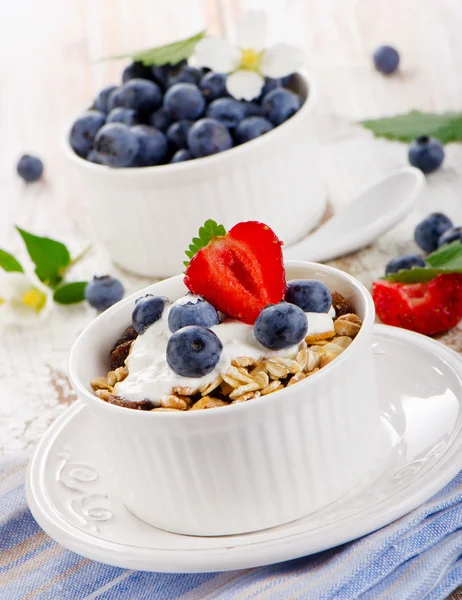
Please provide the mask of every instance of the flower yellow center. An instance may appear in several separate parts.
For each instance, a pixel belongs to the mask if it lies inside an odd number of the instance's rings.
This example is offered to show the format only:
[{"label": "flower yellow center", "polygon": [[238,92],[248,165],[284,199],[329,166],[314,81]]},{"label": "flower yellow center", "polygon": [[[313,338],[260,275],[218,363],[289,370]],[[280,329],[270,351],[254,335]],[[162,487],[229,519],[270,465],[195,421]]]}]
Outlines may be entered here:
[{"label": "flower yellow center", "polygon": [[4,304],[6,302],[5,299],[0,297],[0,305]]},{"label": "flower yellow center", "polygon": [[250,48],[248,49],[241,49],[241,66],[243,69],[254,70],[258,69],[261,57],[261,53]]},{"label": "flower yellow center", "polygon": [[22,303],[29,308],[33,309],[37,312],[40,312],[44,306],[46,302],[46,294],[36,288],[32,288],[22,294],[21,299]]}]

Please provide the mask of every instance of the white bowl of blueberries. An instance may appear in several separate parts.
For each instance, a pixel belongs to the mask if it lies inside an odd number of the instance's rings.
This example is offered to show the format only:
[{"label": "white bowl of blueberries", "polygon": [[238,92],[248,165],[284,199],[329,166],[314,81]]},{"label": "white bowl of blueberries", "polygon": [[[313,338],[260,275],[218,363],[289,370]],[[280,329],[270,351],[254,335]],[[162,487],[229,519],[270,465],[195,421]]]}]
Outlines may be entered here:
[{"label": "white bowl of blueberries", "polygon": [[226,75],[195,67],[182,60],[180,64],[149,67],[135,61],[124,69],[121,86],[108,86],[101,91],[90,108],[76,119],[66,137],[66,151],[79,171],[79,179],[98,235],[116,264],[132,272],[147,276],[165,277],[180,272],[184,258],[183,239],[190,239],[204,221],[211,218],[228,226],[241,220],[260,220],[279,230],[288,245],[300,240],[318,223],[325,209],[325,198],[319,167],[314,118],[315,91],[311,80],[303,72],[281,79],[267,79],[261,94],[255,101],[235,100],[226,91]]}]

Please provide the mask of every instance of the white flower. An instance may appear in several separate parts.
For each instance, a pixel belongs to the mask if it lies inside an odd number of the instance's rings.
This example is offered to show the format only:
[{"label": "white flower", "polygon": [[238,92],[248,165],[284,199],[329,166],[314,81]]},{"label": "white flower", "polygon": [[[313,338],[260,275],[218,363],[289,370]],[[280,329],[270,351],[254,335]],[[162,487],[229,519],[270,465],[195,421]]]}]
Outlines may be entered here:
[{"label": "white flower", "polygon": [[266,25],[265,13],[261,11],[248,11],[237,27],[237,47],[225,39],[217,38],[205,38],[199,41],[195,48],[195,63],[200,67],[207,67],[218,73],[229,73],[226,84],[228,92],[234,97],[238,99],[252,100],[260,95],[264,82],[264,77],[279,78],[289,75],[299,69],[303,62],[303,53],[301,49],[285,43],[279,43],[265,49]]},{"label": "white flower", "polygon": [[10,272],[0,272],[0,323],[3,325],[27,325],[40,319],[41,320],[47,316],[52,306],[52,291],[39,280],[34,273]]}]

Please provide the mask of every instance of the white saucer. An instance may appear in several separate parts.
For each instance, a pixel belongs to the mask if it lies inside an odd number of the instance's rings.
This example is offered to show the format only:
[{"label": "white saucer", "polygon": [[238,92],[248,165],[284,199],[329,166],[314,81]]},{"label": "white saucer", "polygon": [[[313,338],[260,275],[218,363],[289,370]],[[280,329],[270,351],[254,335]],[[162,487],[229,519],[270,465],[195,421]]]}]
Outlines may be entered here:
[{"label": "white saucer", "polygon": [[27,478],[27,497],[33,515],[44,530],[61,545],[88,558],[121,567],[162,572],[205,572],[248,568],[288,560],[324,550],[355,539],[390,523],[426,501],[452,479],[462,467],[462,360],[457,354],[430,338],[395,328],[377,325],[374,334],[374,350],[379,389],[384,405],[391,407],[383,412],[384,427],[389,434],[391,450],[372,476],[365,479],[364,487],[315,514],[285,525],[259,532],[242,535],[207,538],[176,535],[153,528],[134,517],[121,503],[109,458],[100,448],[98,432],[93,426],[88,411],[81,402],[77,402],[54,423],[40,443],[30,463]]}]

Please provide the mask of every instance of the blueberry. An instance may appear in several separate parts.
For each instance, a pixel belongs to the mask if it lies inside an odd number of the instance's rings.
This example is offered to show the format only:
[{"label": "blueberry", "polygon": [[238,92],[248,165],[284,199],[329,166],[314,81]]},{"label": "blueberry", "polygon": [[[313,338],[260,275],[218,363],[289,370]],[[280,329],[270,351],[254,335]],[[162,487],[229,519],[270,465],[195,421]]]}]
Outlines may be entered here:
[{"label": "blueberry", "polygon": [[266,119],[262,117],[255,116],[243,119],[236,129],[235,136],[236,140],[240,143],[247,142],[264,134],[273,129],[273,125]]},{"label": "blueberry", "polygon": [[154,296],[150,294],[137,299],[135,303],[135,307],[132,313],[132,324],[136,332],[140,335],[144,333],[148,328],[152,324],[160,319],[167,303],[168,299],[164,297]]},{"label": "blueberry", "polygon": [[332,296],[328,286],[317,280],[295,280],[288,282],[286,290],[286,301],[296,305],[306,312],[327,313],[332,305]]},{"label": "blueberry", "polygon": [[411,165],[420,169],[423,173],[428,174],[438,169],[443,162],[445,155],[444,149],[441,143],[437,140],[426,136],[423,136],[416,138],[409,148],[408,158]]},{"label": "blueberry", "polygon": [[274,125],[279,125],[285,121],[298,111],[302,103],[300,96],[291,91],[284,88],[276,88],[264,97],[262,104],[263,115]]},{"label": "blueberry", "polygon": [[446,230],[440,237],[438,241],[438,247],[452,242],[458,240],[462,243],[462,227],[452,227]]},{"label": "blueberry", "polygon": [[400,59],[399,54],[396,49],[388,45],[378,47],[373,54],[373,59],[376,70],[386,75],[394,73],[397,69],[399,65]]},{"label": "blueberry", "polygon": [[104,164],[101,158],[97,152],[94,149],[90,151],[86,158],[87,161],[92,162],[96,164]]},{"label": "blueberry", "polygon": [[270,305],[264,308],[256,320],[254,327],[254,336],[264,347],[274,350],[278,350],[290,347],[299,343],[305,338],[308,328],[307,318],[303,310],[296,305],[285,302],[281,302],[276,305]]},{"label": "blueberry", "polygon": [[282,87],[282,84],[281,79],[277,78],[273,78],[265,77],[265,82],[262,88],[260,96],[262,99],[270,92],[280,87]]},{"label": "blueberry", "polygon": [[187,139],[188,133],[193,124],[193,121],[184,119],[174,123],[168,128],[167,133],[167,138],[171,146],[175,150],[183,149],[187,147]]},{"label": "blueberry", "polygon": [[18,174],[25,182],[29,183],[34,182],[40,179],[43,173],[44,166],[40,158],[28,154],[24,154],[20,159],[17,164],[16,170]]},{"label": "blueberry", "polygon": [[389,261],[386,266],[385,274],[388,275],[391,273],[395,273],[403,269],[410,269],[413,267],[424,267],[426,266],[425,262],[422,257],[414,254],[407,255],[400,256]]},{"label": "blueberry", "polygon": [[162,103],[162,92],[159,86],[154,82],[143,79],[131,79],[126,83],[117,94],[116,99],[120,106],[141,111],[153,111],[160,107]]},{"label": "blueberry", "polygon": [[107,113],[111,112],[114,108],[121,107],[122,105],[122,94],[121,96],[122,89],[121,87],[117,87],[109,93],[106,103],[106,111]]},{"label": "blueberry", "polygon": [[76,154],[82,157],[86,157],[89,152],[93,147],[94,140],[97,133],[104,124],[105,122],[105,115],[99,111],[93,110],[89,110],[81,115],[74,123],[71,129],[70,136],[70,144]]},{"label": "blueberry", "polygon": [[[162,66],[152,66],[151,71],[153,79],[163,88],[167,88],[167,84],[168,76],[169,72],[172,67],[171,65],[164,65]],[[182,64],[186,64],[186,61],[182,61],[181,65]],[[174,65],[177,66],[179,65]]]},{"label": "blueberry", "polygon": [[229,95],[226,88],[226,84],[227,76],[220,73],[210,72],[203,75],[199,83],[199,87],[202,91],[204,98],[209,102],[222,97],[226,97]]},{"label": "blueberry", "polygon": [[191,160],[194,158],[190,152],[189,150],[184,149],[180,149],[174,154],[170,161],[170,163],[176,163]]},{"label": "blueberry", "polygon": [[98,132],[95,138],[95,148],[105,165],[113,167],[125,167],[134,166],[135,162],[135,158],[139,150],[139,141],[137,136],[125,125],[121,123],[110,123],[103,126]]},{"label": "blueberry", "polygon": [[178,83],[169,88],[166,93],[164,99],[164,107],[169,115],[175,120],[184,119],[198,119],[203,113],[205,106],[205,101],[198,87],[191,83]]},{"label": "blueberry", "polygon": [[246,115],[246,107],[238,101],[232,98],[220,98],[210,103],[206,111],[206,117],[218,120],[230,129],[236,128]]},{"label": "blueberry", "polygon": [[202,298],[191,296],[186,296],[178,302],[174,303],[169,313],[168,320],[169,329],[173,333],[184,327],[192,325],[198,325],[209,328],[215,325],[219,324],[219,318],[217,310],[209,303]]},{"label": "blueberry", "polygon": [[124,288],[121,282],[117,279],[108,275],[99,277],[95,276],[87,285],[85,289],[85,297],[91,306],[102,312],[123,298],[124,292]]},{"label": "blueberry", "polygon": [[254,101],[248,101],[240,100],[241,104],[245,107],[246,111],[246,117],[257,116],[262,116],[262,110],[261,105]]},{"label": "blueberry", "polygon": [[296,73],[293,73],[286,76],[282,77],[280,81],[282,86],[285,87],[289,87],[295,74]]},{"label": "blueberry", "polygon": [[178,83],[192,83],[197,85],[202,78],[202,74],[200,70],[194,67],[188,66],[187,64],[183,65],[181,64],[173,67],[169,70],[167,77],[167,83],[168,87]]},{"label": "blueberry", "polygon": [[152,127],[144,125],[136,125],[130,129],[137,136],[139,144],[139,149],[135,159],[136,166],[153,166],[166,162],[168,155],[168,142],[164,133]]},{"label": "blueberry", "polygon": [[107,86],[100,91],[94,103],[94,108],[99,111],[103,113],[108,113],[108,99],[110,95],[113,91],[117,89],[117,86]]},{"label": "blueberry", "polygon": [[149,124],[156,128],[160,130],[165,133],[170,125],[171,125],[173,121],[164,108],[160,108],[151,114],[149,118]]},{"label": "blueberry", "polygon": [[135,79],[143,79],[152,80],[152,72],[151,67],[146,67],[140,62],[133,62],[126,67],[123,71],[122,76],[122,82],[125,83],[130,80]]},{"label": "blueberry", "polygon": [[449,228],[453,227],[452,221],[445,215],[441,213],[432,213],[417,225],[414,234],[415,241],[420,248],[427,252],[433,252],[438,247],[439,239]]},{"label": "blueberry", "polygon": [[214,332],[204,327],[198,326],[189,326],[181,329],[174,333],[170,338],[167,345],[166,354],[167,362],[171,369],[180,376],[198,378],[206,375],[212,371],[219,361],[223,347],[221,342]]},{"label": "blueberry", "polygon": [[128,126],[130,126],[138,124],[137,112],[133,109],[118,107],[110,111],[106,118],[106,123],[120,122]]},{"label": "blueberry", "polygon": [[217,120],[208,118],[204,118],[197,121],[191,128],[188,134],[188,145],[193,156],[198,157],[202,157],[224,151],[232,147],[232,139],[227,127]]}]

